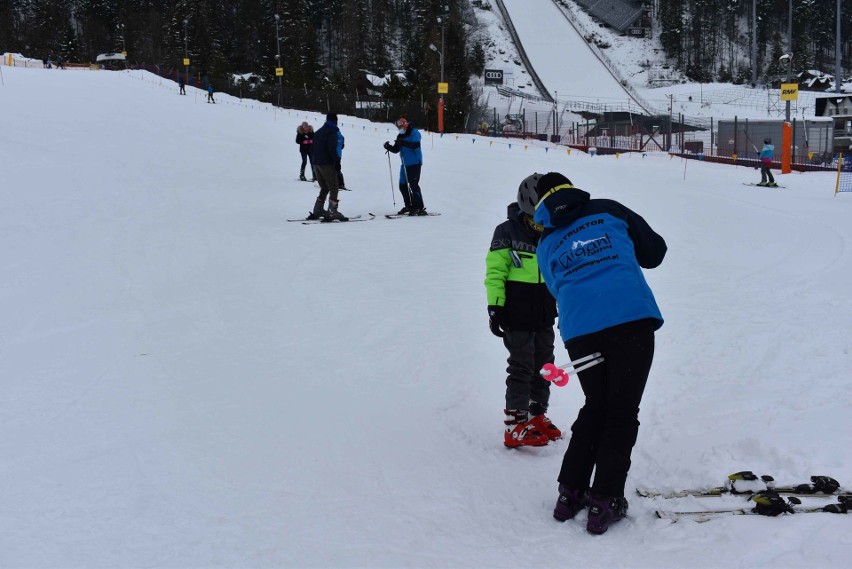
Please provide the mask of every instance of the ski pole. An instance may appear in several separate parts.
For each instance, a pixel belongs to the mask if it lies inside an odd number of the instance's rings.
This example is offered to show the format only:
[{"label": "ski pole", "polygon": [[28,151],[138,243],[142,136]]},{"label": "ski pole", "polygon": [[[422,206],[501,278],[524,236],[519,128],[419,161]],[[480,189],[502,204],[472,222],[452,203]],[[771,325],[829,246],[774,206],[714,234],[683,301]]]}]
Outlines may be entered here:
[{"label": "ski pole", "polygon": [[[590,368],[604,361],[604,358],[600,352],[595,353],[579,358],[561,366],[557,366],[552,363],[545,364],[540,371],[542,377],[560,387],[565,386],[568,382],[570,378],[570,373],[578,374],[580,372]],[[569,372],[565,368],[574,368]],[[580,364],[585,364],[579,367],[575,367]]]},{"label": "ski pole", "polygon": [[389,151],[385,151],[388,158],[389,178],[391,186],[390,187],[392,195],[393,207],[396,208],[395,196],[393,184],[392,168],[391,163],[390,155]]},{"label": "ski pole", "polygon": [[747,131],[743,128],[743,133],[749,143],[753,147],[756,152],[760,152],[759,151],[758,149],[749,136]]}]

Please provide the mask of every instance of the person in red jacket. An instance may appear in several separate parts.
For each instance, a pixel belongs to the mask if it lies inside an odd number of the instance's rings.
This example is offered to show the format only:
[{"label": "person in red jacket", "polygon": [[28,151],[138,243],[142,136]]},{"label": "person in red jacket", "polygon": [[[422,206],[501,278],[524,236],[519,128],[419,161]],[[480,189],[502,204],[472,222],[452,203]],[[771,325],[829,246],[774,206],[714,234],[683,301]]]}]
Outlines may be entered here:
[{"label": "person in red jacket", "polygon": [[299,146],[301,158],[301,164],[299,180],[304,181],[308,181],[305,175],[305,169],[309,160],[311,163],[311,167],[312,177],[310,181],[314,181],[316,177],[313,171],[313,163],[311,159],[311,153],[314,134],[314,129],[309,123],[304,122],[297,128],[297,132],[295,141]]}]

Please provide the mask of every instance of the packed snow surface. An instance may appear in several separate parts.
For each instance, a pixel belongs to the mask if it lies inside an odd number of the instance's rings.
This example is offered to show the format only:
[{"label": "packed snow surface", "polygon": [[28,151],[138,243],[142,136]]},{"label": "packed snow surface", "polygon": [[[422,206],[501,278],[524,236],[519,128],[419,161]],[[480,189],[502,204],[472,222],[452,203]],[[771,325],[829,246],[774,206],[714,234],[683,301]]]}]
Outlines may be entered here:
[{"label": "packed snow surface", "polygon": [[[760,178],[756,170],[671,158],[664,154],[595,156],[546,144],[424,133],[423,193],[436,217],[308,226],[284,221],[306,215],[317,193],[316,185],[297,181],[299,158],[294,129],[305,119],[319,128],[323,117],[218,95],[215,106],[193,87],[179,97],[176,85],[142,72],[64,71],[4,67],[0,119],[0,266],[0,431],[0,566],[13,568],[178,567],[400,568],[619,567],[843,567],[852,546],[852,517],[827,514],[728,517],[700,523],[660,521],[653,510],[741,504],[741,498],[687,499],[671,504],[630,495],[630,516],[601,537],[585,533],[585,513],[562,525],[551,518],[565,440],[537,449],[506,450],[502,442],[506,348],[487,330],[484,261],[494,226],[501,222],[522,178],[533,172],[560,171],[595,197],[614,198],[642,215],[666,240],[670,250],[661,267],[645,273],[666,319],[642,407],[640,432],[627,485],[668,489],[720,484],[728,474],[746,468],[790,484],[820,473],[852,485],[849,439],[852,392],[852,194],[835,194],[833,173],[778,175],[784,190],[743,186]],[[347,215],[398,210],[398,156],[386,156],[381,143],[394,137],[393,127],[341,115],[346,183],[339,208]],[[577,383],[554,389],[549,416],[567,431],[583,400]],[[557,363],[568,361],[567,351],[557,347]]]}]

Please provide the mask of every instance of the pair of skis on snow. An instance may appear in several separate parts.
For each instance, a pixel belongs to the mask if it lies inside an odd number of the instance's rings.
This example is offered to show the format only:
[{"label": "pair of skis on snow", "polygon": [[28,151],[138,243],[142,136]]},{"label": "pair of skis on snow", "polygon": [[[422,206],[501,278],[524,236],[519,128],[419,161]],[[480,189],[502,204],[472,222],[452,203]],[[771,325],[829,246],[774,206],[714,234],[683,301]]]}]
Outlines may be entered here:
[{"label": "pair of skis on snow", "polygon": [[[826,476],[810,476],[810,483],[787,486],[777,486],[773,477],[768,475],[758,476],[750,471],[742,471],[730,475],[724,486],[666,491],[658,491],[639,487],[636,491],[638,495],[647,498],[672,499],[689,497],[702,498],[730,496],[746,497],[749,504],[721,509],[691,510],[684,511],[660,509],[655,512],[659,518],[675,521],[686,519],[701,522],[723,516],[740,515],[752,515],[775,516],[790,513],[817,513],[821,512],[846,514],[852,507],[852,494],[843,489],[836,479]],[[835,497],[836,502],[811,506],[802,505],[802,497],[813,498]]]},{"label": "pair of skis on snow", "polygon": [[[368,213],[365,215],[360,214],[358,215],[352,216],[345,220],[338,220],[326,221],[322,219],[309,219],[305,218],[295,219],[287,219],[286,222],[300,222],[306,225],[324,223],[340,223],[364,221],[369,221],[374,219],[378,216],[372,213]],[[396,219],[414,217],[412,218],[435,216],[442,215],[439,213],[433,212],[429,212],[424,216],[410,216],[406,214],[385,214],[384,217],[388,219]]]},{"label": "pair of skis on snow", "polygon": [[763,185],[756,183],[743,183],[743,185],[748,186],[760,187],[777,188],[786,188],[786,186],[777,185],[773,186]]}]

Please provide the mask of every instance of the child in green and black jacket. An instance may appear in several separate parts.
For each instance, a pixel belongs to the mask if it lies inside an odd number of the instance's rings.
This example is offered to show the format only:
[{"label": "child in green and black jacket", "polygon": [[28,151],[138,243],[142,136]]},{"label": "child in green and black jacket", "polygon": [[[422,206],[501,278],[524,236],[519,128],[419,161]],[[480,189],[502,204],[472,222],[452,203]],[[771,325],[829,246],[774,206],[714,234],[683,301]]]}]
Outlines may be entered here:
[{"label": "child in green and black jacket", "polygon": [[486,259],[486,272],[485,285],[487,290],[489,325],[493,335],[501,337],[509,352],[506,385],[506,396],[504,444],[509,447],[546,445],[550,441],[560,438],[562,433],[546,416],[550,393],[550,384],[538,373],[543,365],[554,361],[554,337],[553,322],[557,315],[556,303],[543,281],[537,262],[536,251],[541,229],[532,220],[537,200],[535,189],[539,174],[533,174],[523,181],[519,189],[517,202],[508,205],[508,219],[496,227]]}]

